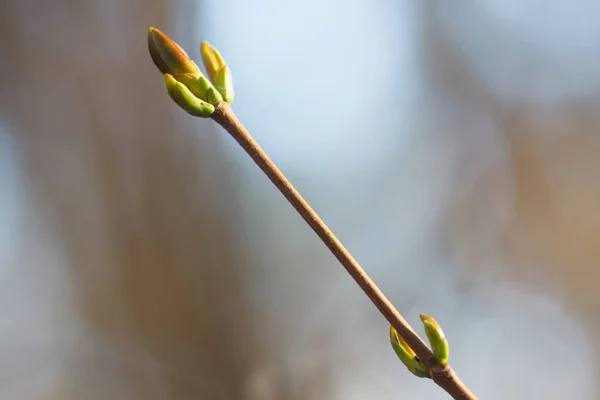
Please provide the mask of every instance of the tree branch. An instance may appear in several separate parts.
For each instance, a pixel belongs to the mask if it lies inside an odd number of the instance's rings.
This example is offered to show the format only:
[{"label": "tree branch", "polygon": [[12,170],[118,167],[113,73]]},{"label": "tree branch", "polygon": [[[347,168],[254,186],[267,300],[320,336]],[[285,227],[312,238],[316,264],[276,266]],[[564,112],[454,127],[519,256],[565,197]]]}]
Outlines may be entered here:
[{"label": "tree branch", "polygon": [[324,243],[381,313],[413,350],[422,362],[427,366],[430,378],[435,382],[455,399],[468,400],[476,400],[476,396],[463,384],[449,365],[441,366],[435,359],[430,349],[405,320],[357,262],[317,214],[260,147],[236,117],[228,103],[222,102],[217,105],[211,118],[224,128],[241,146],[273,183]]}]

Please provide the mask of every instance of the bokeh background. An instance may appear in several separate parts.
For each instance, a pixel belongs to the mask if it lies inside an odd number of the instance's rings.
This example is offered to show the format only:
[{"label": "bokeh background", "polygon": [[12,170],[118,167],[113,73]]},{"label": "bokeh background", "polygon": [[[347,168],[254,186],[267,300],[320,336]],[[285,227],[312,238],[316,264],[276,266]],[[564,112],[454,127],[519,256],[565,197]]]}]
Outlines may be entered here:
[{"label": "bokeh background", "polygon": [[482,399],[598,399],[599,395],[600,317],[600,175],[600,33],[598,1],[470,0],[197,0],[90,0],[0,0],[0,399],[222,400],[448,398],[432,382],[411,377],[394,355],[387,340],[387,324],[306,225],[242,151],[212,122],[190,118],[170,102],[147,52],[146,31],[149,25],[159,27],[199,59],[199,42],[206,38],[219,48],[233,70],[236,89],[235,110],[251,132],[416,328],[420,311],[434,316],[443,326],[452,346],[451,362],[461,377]]}]

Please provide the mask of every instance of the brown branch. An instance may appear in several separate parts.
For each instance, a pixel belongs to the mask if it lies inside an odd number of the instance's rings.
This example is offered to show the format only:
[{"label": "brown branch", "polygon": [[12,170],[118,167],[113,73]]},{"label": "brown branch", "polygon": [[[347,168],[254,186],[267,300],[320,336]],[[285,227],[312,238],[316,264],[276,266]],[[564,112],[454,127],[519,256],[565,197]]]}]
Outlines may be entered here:
[{"label": "brown branch", "polygon": [[415,352],[428,368],[431,379],[455,399],[472,400],[477,398],[460,380],[449,365],[442,366],[437,363],[430,349],[414,331],[371,279],[358,263],[289,181],[260,147],[236,117],[228,103],[220,102],[216,108],[211,118],[224,128],[241,146],[268,177],[324,243],[387,320]]}]

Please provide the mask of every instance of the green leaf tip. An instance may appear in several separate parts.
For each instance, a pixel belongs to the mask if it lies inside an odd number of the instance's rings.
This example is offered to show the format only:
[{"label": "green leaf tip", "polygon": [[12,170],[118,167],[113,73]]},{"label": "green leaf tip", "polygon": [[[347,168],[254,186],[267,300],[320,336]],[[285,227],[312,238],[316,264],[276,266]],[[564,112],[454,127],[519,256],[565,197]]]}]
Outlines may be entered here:
[{"label": "green leaf tip", "polygon": [[208,80],[202,74],[198,77],[192,74],[172,74],[173,78],[187,87],[192,93],[196,97],[202,100],[207,101],[207,97],[208,91],[212,86]]},{"label": "green leaf tip", "polygon": [[159,70],[164,74],[190,74],[197,77],[201,75],[200,69],[181,47],[174,41],[162,32],[156,28],[150,27],[148,30],[148,44],[149,52],[154,63]]},{"label": "green leaf tip", "polygon": [[207,93],[207,99],[208,103],[215,105],[216,105],[224,100],[223,99],[221,95],[214,87],[210,87]]},{"label": "green leaf tip", "polygon": [[217,73],[225,64],[222,57],[217,49],[211,45],[210,45],[208,41],[202,41],[200,49],[202,58],[205,69],[208,76],[210,80],[213,84],[216,84],[216,79]]},{"label": "green leaf tip", "polygon": [[233,102],[234,98],[234,91],[233,86],[232,75],[226,63],[217,71],[215,85],[218,91],[222,94],[224,101],[229,103]]},{"label": "green leaf tip", "polygon": [[414,374],[415,376],[423,378],[428,377],[427,368],[418,358],[413,350],[397,333],[393,326],[390,326],[389,334],[390,338],[390,343],[397,356],[410,372]]},{"label": "green leaf tip", "polygon": [[425,314],[420,314],[420,317],[423,324],[425,332],[436,360],[441,365],[445,365],[448,363],[449,355],[449,345],[442,329],[435,319]]},{"label": "green leaf tip", "polygon": [[189,114],[198,117],[207,118],[211,116],[215,109],[213,105],[198,98],[189,90],[187,86],[177,80],[170,74],[165,74],[165,85],[168,93],[172,100]]}]

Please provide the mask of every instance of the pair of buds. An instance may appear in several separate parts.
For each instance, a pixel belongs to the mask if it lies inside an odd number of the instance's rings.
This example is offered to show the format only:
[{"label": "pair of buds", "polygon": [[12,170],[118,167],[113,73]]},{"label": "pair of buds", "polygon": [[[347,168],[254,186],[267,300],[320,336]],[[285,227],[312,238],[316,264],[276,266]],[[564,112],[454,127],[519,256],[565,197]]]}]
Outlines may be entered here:
[{"label": "pair of buds", "polygon": [[[449,346],[444,334],[439,324],[431,317],[424,314],[420,314],[421,320],[435,359],[439,364],[443,366],[447,365],[449,357]],[[390,325],[390,342],[396,354],[409,371],[418,377],[429,377],[428,370],[425,364],[419,359],[414,351],[398,334],[394,328]]]},{"label": "pair of buds", "polygon": [[167,92],[174,102],[188,113],[194,116],[206,118],[210,117],[215,110],[215,105],[223,101],[230,103],[234,100],[232,77],[230,71],[217,49],[204,40],[201,46],[201,54],[208,78],[204,76],[196,64],[178,44],[156,28],[150,27],[148,33],[148,44],[151,57],[154,63],[164,76]]}]

